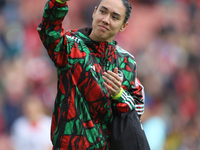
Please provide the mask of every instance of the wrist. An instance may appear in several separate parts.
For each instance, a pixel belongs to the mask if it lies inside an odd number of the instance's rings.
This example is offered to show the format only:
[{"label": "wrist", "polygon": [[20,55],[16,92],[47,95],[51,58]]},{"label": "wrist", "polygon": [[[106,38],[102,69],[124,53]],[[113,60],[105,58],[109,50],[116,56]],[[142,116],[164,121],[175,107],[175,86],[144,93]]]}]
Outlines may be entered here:
[{"label": "wrist", "polygon": [[121,86],[120,92],[116,95],[112,96],[114,95],[111,95],[112,99],[116,100],[121,97],[121,96],[123,92],[123,88]]},{"label": "wrist", "polygon": [[65,4],[67,0],[56,0],[56,2],[64,4],[64,2]]}]

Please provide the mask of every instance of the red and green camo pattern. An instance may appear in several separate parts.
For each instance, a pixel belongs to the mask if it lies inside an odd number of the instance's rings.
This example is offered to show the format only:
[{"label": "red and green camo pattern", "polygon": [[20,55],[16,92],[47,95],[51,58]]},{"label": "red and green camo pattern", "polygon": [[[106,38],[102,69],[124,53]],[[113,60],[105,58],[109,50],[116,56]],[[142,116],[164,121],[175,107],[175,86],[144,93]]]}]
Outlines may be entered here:
[{"label": "red and green camo pattern", "polygon": [[[54,0],[49,0],[46,4],[43,15],[42,23],[38,27],[38,32],[43,43],[51,59],[54,63],[57,69],[57,73],[58,81],[56,98],[53,111],[51,130],[51,138],[53,145],[53,150],[110,150],[110,145],[111,125],[112,123],[114,111],[121,113],[130,111],[131,109],[135,109],[140,117],[143,114],[144,108],[144,89],[142,85],[136,77],[136,63],[134,57],[129,53],[117,46],[117,42],[99,42],[93,41],[88,37],[92,29],[88,28],[85,28],[77,30],[70,30],[64,31],[62,23],[63,20],[68,11],[68,6],[67,2],[64,4],[59,3]],[[103,84],[102,73],[108,70],[113,71],[116,66],[119,69],[118,74],[123,80],[122,86],[123,90],[121,97],[115,100],[114,101],[108,91]]]}]

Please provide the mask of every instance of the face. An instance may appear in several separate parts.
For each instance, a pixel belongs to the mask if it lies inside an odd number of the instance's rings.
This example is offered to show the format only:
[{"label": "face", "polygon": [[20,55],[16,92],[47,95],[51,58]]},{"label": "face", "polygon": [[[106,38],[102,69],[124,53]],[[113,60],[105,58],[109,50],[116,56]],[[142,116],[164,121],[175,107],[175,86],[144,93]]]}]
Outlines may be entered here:
[{"label": "face", "polygon": [[103,0],[95,10],[93,14],[93,20],[92,25],[93,29],[90,35],[90,38],[95,41],[103,41],[112,42],[116,34],[120,31],[124,31],[129,22],[125,23],[124,23],[126,8],[121,0]]}]

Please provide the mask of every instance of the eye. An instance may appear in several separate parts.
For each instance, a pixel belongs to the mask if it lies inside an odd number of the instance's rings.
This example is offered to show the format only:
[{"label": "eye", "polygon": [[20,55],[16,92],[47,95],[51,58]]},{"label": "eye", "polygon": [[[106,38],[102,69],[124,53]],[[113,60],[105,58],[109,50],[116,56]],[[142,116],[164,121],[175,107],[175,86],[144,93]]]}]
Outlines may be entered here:
[{"label": "eye", "polygon": [[113,20],[118,20],[118,17],[114,16],[112,16]]},{"label": "eye", "polygon": [[100,10],[101,14],[105,14],[105,11],[104,10]]}]

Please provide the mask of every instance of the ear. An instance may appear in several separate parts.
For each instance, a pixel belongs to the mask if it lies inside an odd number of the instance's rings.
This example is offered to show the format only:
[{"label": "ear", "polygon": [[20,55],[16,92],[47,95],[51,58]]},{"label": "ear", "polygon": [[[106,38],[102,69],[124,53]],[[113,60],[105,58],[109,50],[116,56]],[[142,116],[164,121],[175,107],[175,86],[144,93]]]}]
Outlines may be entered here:
[{"label": "ear", "polygon": [[124,31],[129,23],[130,22],[126,22],[126,23],[122,25],[119,31],[121,32]]},{"label": "ear", "polygon": [[92,18],[94,18],[94,16],[97,10],[97,6],[95,6],[94,13],[93,11]]}]

